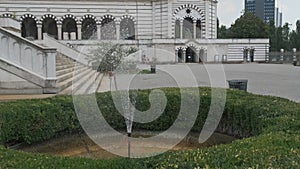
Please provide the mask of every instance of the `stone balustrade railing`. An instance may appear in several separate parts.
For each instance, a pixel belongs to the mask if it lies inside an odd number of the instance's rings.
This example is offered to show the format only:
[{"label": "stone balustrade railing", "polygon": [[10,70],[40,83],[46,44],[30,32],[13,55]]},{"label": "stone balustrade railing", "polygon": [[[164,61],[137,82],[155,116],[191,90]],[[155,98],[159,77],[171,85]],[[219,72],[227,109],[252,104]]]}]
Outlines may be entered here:
[{"label": "stone balustrade railing", "polygon": [[21,28],[20,26],[21,26],[19,21],[12,18],[7,18],[3,17],[1,18],[0,16],[0,27],[11,28],[16,29],[14,30],[19,30],[20,32]]},{"label": "stone balustrade railing", "polygon": [[13,34],[3,28],[0,28],[0,61],[5,64],[0,65],[3,69],[35,84],[44,88],[49,89],[49,92],[53,91],[54,88],[56,88],[56,49],[52,48],[48,48],[40,46],[28,40]]},{"label": "stone balustrade railing", "polygon": [[43,35],[44,39],[43,39],[42,43],[47,45],[48,46],[55,47],[57,50],[57,52],[61,53],[69,58],[73,59],[74,60],[78,63],[84,64],[85,65],[89,65],[88,59],[87,58],[88,56],[82,52],[77,51],[76,49],[72,49],[72,48],[62,43],[51,37],[45,33]]}]

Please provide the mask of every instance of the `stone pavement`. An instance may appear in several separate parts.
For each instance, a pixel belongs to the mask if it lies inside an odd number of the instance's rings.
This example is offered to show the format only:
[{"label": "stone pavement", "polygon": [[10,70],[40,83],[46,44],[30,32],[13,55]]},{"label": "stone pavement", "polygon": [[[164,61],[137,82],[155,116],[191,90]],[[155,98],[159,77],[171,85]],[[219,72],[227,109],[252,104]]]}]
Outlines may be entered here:
[{"label": "stone pavement", "polygon": [[[239,79],[248,79],[248,92],[256,94],[277,96],[289,99],[300,103],[300,67],[296,66],[281,64],[226,64],[222,65],[218,64],[209,64],[205,65],[199,64],[177,64],[175,65],[157,65],[157,74],[120,75],[117,75],[116,79],[119,89],[136,88],[141,89],[167,87],[178,87],[178,84],[182,84],[179,86],[194,86],[196,80],[197,86],[206,86],[210,87],[212,85],[211,81],[217,81],[221,82],[220,86],[226,84],[225,88],[229,88],[226,80]],[[51,97],[54,95],[36,95],[14,96],[9,95],[7,96],[0,95],[0,101],[7,100]],[[102,81],[98,92],[105,92],[110,91],[110,79],[106,74]],[[150,69],[150,65],[139,65],[139,69]],[[214,84],[213,86],[218,86],[218,84]]]},{"label": "stone pavement", "polygon": [[[284,64],[255,64],[223,64],[225,65],[209,64],[205,65],[199,64],[188,64],[166,65],[157,65],[157,74],[149,74],[137,75],[134,77],[127,75],[120,75],[117,77],[118,87],[124,89],[129,87],[132,88],[145,89],[149,88],[172,87],[178,87],[178,84],[184,82],[184,86],[194,86],[193,81],[196,80],[198,86],[206,86],[210,87],[212,85],[211,81],[216,82],[220,82],[220,84],[214,83],[213,87],[218,87],[223,85],[223,87],[228,88],[227,80],[238,79],[248,79],[248,92],[256,94],[276,96],[286,98],[300,103],[300,67]],[[140,65],[139,68],[144,69],[149,69],[150,65]]]}]

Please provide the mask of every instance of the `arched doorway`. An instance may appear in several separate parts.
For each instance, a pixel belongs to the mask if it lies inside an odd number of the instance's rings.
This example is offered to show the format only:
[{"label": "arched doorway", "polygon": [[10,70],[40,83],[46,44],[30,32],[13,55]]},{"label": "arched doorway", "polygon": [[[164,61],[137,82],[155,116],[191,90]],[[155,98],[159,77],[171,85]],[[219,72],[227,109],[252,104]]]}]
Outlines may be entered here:
[{"label": "arched doorway", "polygon": [[186,39],[193,39],[194,31],[193,23],[193,19],[189,17],[188,17],[184,19],[183,24],[183,38]]},{"label": "arched doorway", "polygon": [[116,38],[116,27],[115,22],[113,18],[105,18],[102,20],[101,29],[101,39],[106,40],[115,40]]},{"label": "arched doorway", "polygon": [[25,38],[28,38],[36,40],[38,38],[37,27],[36,21],[32,18],[28,17],[22,20],[21,29],[21,36]]},{"label": "arched doorway", "polygon": [[[76,22],[73,18],[67,18],[63,20],[62,25],[62,34],[63,40],[71,40],[69,39],[73,40],[78,39],[77,27]],[[74,34],[74,37],[72,37],[72,34]],[[64,36],[64,33],[68,33],[66,34]]]},{"label": "arched doorway", "polygon": [[87,18],[82,21],[82,39],[84,40],[93,39],[97,39],[97,25],[95,20],[91,18]]},{"label": "arched doorway", "polygon": [[135,28],[134,21],[132,19],[128,18],[124,18],[120,23],[120,39],[127,40],[135,40]]},{"label": "arched doorway", "polygon": [[177,54],[178,56],[178,61],[179,63],[183,62],[183,49],[179,49]]},{"label": "arched doorway", "polygon": [[42,33],[46,33],[50,36],[56,39],[58,39],[58,34],[57,25],[56,21],[52,18],[45,18],[42,23]]},{"label": "arched doorway", "polygon": [[194,49],[190,47],[189,46],[186,50],[186,63],[195,63],[196,61],[196,53]]}]

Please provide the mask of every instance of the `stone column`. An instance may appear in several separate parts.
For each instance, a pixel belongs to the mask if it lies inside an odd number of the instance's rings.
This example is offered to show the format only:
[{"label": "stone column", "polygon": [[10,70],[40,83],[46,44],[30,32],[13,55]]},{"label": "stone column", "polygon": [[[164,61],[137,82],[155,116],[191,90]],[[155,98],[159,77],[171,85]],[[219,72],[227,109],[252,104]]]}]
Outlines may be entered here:
[{"label": "stone column", "polygon": [[116,40],[119,40],[120,38],[120,23],[118,22],[116,22]]},{"label": "stone column", "polygon": [[37,24],[37,30],[38,28],[37,32],[38,36],[38,40],[42,40],[42,25],[41,24]]},{"label": "stone column", "polygon": [[247,55],[247,62],[251,62],[250,54],[251,50],[252,49],[248,48]]},{"label": "stone column", "polygon": [[196,54],[195,61],[196,63],[200,63],[199,59],[200,61],[200,49],[198,47],[196,50]]},{"label": "stone column", "polygon": [[58,34],[58,40],[62,40],[62,25],[61,24],[57,24]]},{"label": "stone column", "polygon": [[82,40],[82,25],[83,24],[79,23],[77,25],[77,38],[78,40]]},{"label": "stone column", "polygon": [[280,58],[280,62],[283,63],[284,59],[284,51],[285,53],[284,49],[280,49],[280,54],[281,52]]},{"label": "stone column", "polygon": [[195,19],[193,22],[193,31],[194,29],[193,34],[194,32],[193,37],[195,39],[197,39],[197,29],[196,24],[197,26],[197,22]]},{"label": "stone column", "polygon": [[180,39],[183,39],[183,20],[180,20]]},{"label": "stone column", "polygon": [[97,39],[100,40],[101,40],[101,24],[98,24],[97,27]]},{"label": "stone column", "polygon": [[186,63],[186,49],[183,50],[182,63]]},{"label": "stone column", "polygon": [[178,63],[179,61],[178,56],[179,58],[178,52],[177,48],[176,50],[175,48],[175,63]]},{"label": "stone column", "polygon": [[296,66],[297,64],[297,49],[295,48],[291,49],[293,50],[293,65]]}]

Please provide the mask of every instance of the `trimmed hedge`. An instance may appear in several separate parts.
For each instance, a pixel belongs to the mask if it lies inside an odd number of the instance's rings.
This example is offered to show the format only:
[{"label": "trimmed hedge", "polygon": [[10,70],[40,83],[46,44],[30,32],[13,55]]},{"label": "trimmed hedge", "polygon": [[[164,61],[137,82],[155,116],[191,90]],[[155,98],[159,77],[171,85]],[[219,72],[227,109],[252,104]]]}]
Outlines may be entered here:
[{"label": "trimmed hedge", "polygon": [[[223,116],[217,131],[246,139],[240,140],[228,145],[221,145],[209,148],[190,151],[171,152],[155,157],[144,159],[130,160],[126,159],[104,160],[97,160],[70,158],[44,156],[17,152],[0,147],[0,160],[0,168],[37,168],[43,166],[47,168],[103,168],[131,168],[165,168],[252,168],[299,168],[300,162],[300,104],[276,97],[260,96],[234,90],[228,90],[227,95],[227,100]],[[5,103],[0,103],[1,137],[1,141],[6,144],[22,142],[31,143],[43,141],[62,133],[67,132],[80,132],[81,128],[75,114],[71,97],[65,96],[60,96],[41,100],[30,100]],[[166,110],[160,118],[148,124],[134,124],[134,129],[163,130],[167,129],[177,117],[180,103],[179,89],[163,89],[168,99],[168,104]],[[125,124],[122,116],[117,112],[112,103],[111,97],[109,93],[97,94],[98,103],[106,106],[99,106],[110,125],[119,130],[125,130]],[[210,89],[206,88],[200,88],[201,102],[199,114],[193,129],[193,131],[200,131],[206,118],[210,103]],[[137,108],[144,111],[150,107],[148,97],[150,90],[139,91]],[[25,167],[20,161],[27,161]]]},{"label": "trimmed hedge", "polygon": [[[75,132],[82,131],[74,109],[73,100],[71,96],[60,96],[51,98],[36,100],[28,100],[6,103],[0,103],[1,127],[0,139],[3,144],[13,144],[23,142],[30,144],[43,141],[65,132]],[[222,120],[217,130],[222,133],[228,134],[236,137],[243,138],[256,135],[261,132],[261,119],[257,118],[262,112],[257,108],[258,104],[264,104],[262,99],[260,103],[250,104],[246,104],[245,99],[249,99],[249,103],[256,98],[243,92],[236,91],[228,93],[227,102]],[[181,101],[179,90],[173,88],[163,89],[168,100],[168,103],[164,112],[158,119],[150,123],[144,124],[134,123],[133,129],[138,129],[159,131],[163,131],[169,128],[178,117]],[[97,94],[97,101],[101,112],[111,126],[117,130],[126,131],[124,118],[116,109],[113,103],[112,98],[110,93]],[[200,92],[201,100],[198,117],[192,130],[197,132],[201,131],[209,110],[211,100],[210,89],[206,88],[201,88]],[[144,90],[139,92],[136,105],[137,109],[141,110],[145,110],[149,109],[150,105],[148,98],[151,90]],[[194,94],[189,93],[190,97],[194,97]],[[246,98],[241,100],[236,98]]]}]

